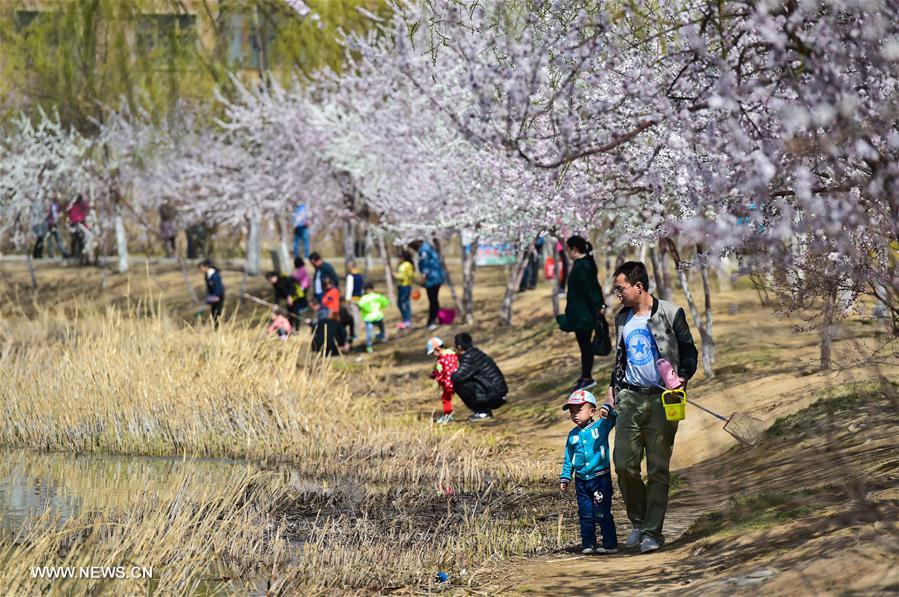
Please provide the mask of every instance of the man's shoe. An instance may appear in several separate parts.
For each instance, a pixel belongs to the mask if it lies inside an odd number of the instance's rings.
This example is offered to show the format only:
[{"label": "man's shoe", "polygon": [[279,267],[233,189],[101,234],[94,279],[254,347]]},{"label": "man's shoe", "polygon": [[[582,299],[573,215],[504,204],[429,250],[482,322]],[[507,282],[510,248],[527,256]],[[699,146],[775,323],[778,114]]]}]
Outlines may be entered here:
[{"label": "man's shoe", "polygon": [[584,548],[581,553],[584,555],[591,555],[595,553],[593,548],[587,547],[588,548]]},{"label": "man's shoe", "polygon": [[595,547],[593,551],[596,555],[610,554],[614,554],[618,552],[617,548]]},{"label": "man's shoe", "polygon": [[373,347],[371,346],[366,346],[365,351],[370,354],[373,353]]},{"label": "man's shoe", "polygon": [[427,328],[430,332],[431,331],[438,329],[439,325],[437,323],[433,323],[429,325],[428,324]]},{"label": "man's shoe", "polygon": [[487,412],[473,413],[468,419],[469,422],[480,422],[492,418],[492,412],[488,411]]},{"label": "man's shoe", "polygon": [[632,529],[628,535],[625,544],[626,548],[635,548],[639,546],[641,542],[642,534],[642,530],[636,526],[632,528]]},{"label": "man's shoe", "polygon": [[663,545],[657,540],[653,536],[646,535],[648,536],[644,536],[640,545],[640,550],[642,554],[652,552],[658,550]]},{"label": "man's shoe", "polygon": [[597,385],[597,382],[592,379],[579,378],[577,382],[573,391],[585,390],[593,387]]}]

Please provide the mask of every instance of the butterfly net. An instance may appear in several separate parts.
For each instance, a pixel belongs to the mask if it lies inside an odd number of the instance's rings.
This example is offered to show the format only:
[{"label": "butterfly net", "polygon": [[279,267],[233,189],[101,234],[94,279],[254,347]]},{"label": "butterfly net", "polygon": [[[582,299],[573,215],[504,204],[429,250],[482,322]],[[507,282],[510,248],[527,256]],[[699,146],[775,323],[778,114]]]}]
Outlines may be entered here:
[{"label": "butterfly net", "polygon": [[756,445],[765,433],[766,427],[765,423],[759,419],[740,412],[735,412],[730,417],[725,424],[724,430],[745,445],[752,447]]}]

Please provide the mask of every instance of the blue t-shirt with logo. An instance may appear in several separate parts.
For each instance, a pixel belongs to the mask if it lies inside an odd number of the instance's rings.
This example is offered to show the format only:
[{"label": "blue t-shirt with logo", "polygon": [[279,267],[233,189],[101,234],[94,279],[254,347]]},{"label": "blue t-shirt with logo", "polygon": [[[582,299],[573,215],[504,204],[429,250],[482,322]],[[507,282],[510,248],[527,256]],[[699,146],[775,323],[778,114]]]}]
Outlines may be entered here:
[{"label": "blue t-shirt with logo", "polygon": [[660,356],[648,325],[649,315],[643,316],[631,315],[624,326],[623,337],[627,354],[627,362],[625,372],[625,382],[633,385],[645,387],[658,387],[661,379],[656,366],[656,361]]}]

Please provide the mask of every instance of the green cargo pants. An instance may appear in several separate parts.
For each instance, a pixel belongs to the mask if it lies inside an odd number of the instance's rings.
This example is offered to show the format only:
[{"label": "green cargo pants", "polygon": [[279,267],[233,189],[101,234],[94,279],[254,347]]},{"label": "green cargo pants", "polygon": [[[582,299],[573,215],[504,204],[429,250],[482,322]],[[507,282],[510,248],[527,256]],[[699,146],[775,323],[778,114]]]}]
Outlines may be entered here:
[{"label": "green cargo pants", "polygon": [[[669,464],[678,423],[667,421],[661,401],[661,390],[645,393],[621,389],[616,398],[617,417],[613,458],[622,498],[625,503],[627,514],[632,524],[658,540],[663,541],[662,529],[667,507],[670,477]],[[646,454],[648,481],[645,485],[641,475],[641,463]]]}]

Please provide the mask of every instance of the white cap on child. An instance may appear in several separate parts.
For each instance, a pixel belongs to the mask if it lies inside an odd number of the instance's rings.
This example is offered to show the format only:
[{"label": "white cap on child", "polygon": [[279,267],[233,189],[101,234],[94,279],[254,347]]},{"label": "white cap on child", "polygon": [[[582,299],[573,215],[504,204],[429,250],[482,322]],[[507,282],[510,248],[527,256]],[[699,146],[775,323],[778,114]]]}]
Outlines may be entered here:
[{"label": "white cap on child", "polygon": [[444,341],[438,337],[433,337],[428,340],[426,348],[427,348],[427,354],[429,355],[433,354],[436,348],[444,347]]}]

